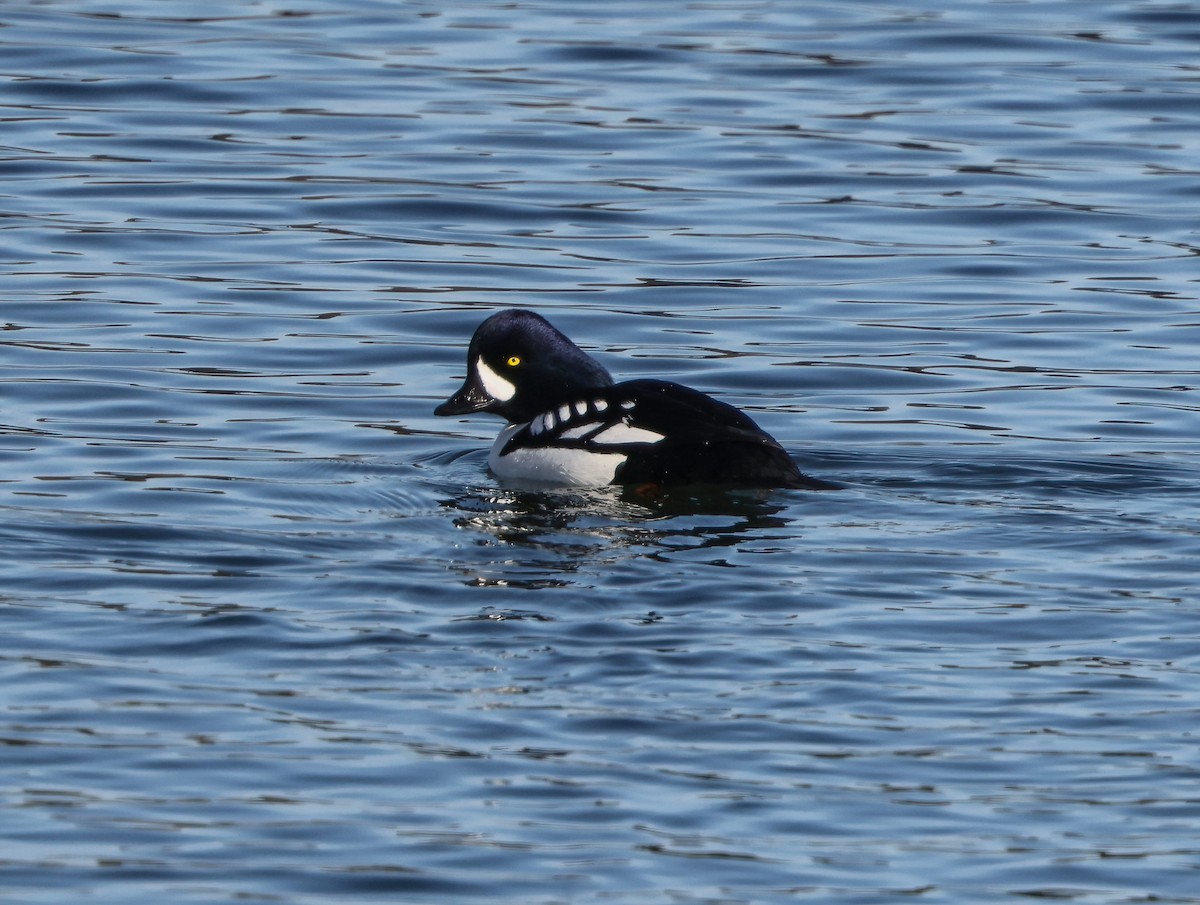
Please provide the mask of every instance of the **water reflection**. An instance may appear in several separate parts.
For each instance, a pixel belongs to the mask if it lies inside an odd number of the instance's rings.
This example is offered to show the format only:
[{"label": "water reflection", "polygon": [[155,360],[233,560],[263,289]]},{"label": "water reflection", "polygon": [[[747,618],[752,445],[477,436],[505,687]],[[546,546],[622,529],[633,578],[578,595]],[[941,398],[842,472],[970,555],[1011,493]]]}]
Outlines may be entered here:
[{"label": "water reflection", "polygon": [[782,491],[701,487],[661,489],[649,495],[632,486],[566,491],[536,491],[490,487],[468,489],[458,496],[440,501],[441,506],[457,513],[452,525],[473,538],[458,548],[459,554],[448,566],[465,584],[536,589],[573,587],[591,583],[584,573],[639,556],[654,559],[685,547],[690,551],[734,547],[748,538],[759,542],[789,527],[790,520],[780,515],[794,495]]}]

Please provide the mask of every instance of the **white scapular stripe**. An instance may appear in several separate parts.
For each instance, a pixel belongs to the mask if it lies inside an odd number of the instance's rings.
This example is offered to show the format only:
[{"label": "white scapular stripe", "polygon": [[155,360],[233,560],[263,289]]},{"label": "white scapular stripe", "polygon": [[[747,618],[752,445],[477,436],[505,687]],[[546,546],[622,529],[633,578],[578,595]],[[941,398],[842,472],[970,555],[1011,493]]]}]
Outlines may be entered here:
[{"label": "white scapular stripe", "polygon": [[656,442],[664,438],[663,434],[643,428],[635,427],[623,422],[618,422],[595,436],[592,441],[598,444],[614,444],[643,442],[650,443]]},{"label": "white scapular stripe", "polygon": [[490,368],[481,357],[476,360],[476,369],[485,390],[492,398],[502,401],[508,401],[514,396],[516,389],[514,384]]},{"label": "white scapular stripe", "polygon": [[562,431],[558,436],[562,439],[575,439],[580,438],[600,427],[596,422],[587,422]]}]

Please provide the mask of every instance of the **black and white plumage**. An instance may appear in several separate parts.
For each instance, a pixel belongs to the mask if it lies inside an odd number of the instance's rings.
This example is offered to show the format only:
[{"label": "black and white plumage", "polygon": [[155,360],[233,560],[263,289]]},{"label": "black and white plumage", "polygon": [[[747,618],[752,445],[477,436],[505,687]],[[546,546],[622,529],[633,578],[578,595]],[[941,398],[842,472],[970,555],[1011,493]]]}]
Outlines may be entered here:
[{"label": "black and white plumage", "polygon": [[666,381],[642,379],[615,384],[606,369],[533,311],[509,310],[492,315],[477,328],[468,348],[468,377],[458,392],[434,411],[438,415],[458,415],[476,412],[495,413],[508,421],[489,453],[488,466],[501,478],[565,486],[598,486],[606,484],[724,484],[741,486],[819,489],[832,486],[802,474],[780,445],[743,412],[686,386]]}]

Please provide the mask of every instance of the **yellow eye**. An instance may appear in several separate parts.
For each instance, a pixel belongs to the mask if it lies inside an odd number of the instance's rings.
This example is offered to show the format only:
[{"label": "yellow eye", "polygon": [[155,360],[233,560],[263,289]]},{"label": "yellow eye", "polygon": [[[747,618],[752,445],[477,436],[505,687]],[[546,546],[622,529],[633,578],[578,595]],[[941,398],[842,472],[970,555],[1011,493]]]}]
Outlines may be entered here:
[{"label": "yellow eye", "polygon": [[521,364],[522,360],[519,356],[514,355],[507,358],[506,362],[507,366],[515,368]]}]

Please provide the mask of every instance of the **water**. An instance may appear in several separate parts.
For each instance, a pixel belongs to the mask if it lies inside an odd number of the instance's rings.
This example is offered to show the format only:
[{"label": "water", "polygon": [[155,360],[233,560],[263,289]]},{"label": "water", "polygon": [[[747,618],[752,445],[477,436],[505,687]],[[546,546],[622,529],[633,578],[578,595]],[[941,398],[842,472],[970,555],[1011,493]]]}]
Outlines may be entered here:
[{"label": "water", "polygon": [[[1089,903],[1200,902],[1198,401],[1199,6],[1193,3],[356,3],[63,3],[0,6],[2,343],[3,747],[0,900],[23,903],[418,902],[992,902],[1016,897]],[[638,495],[618,490],[535,493],[499,486],[484,469],[495,422],[431,416],[460,380],[469,333],[492,309],[537,308],[622,377],[677,378],[750,410],[813,475],[845,484],[843,491]]]}]

